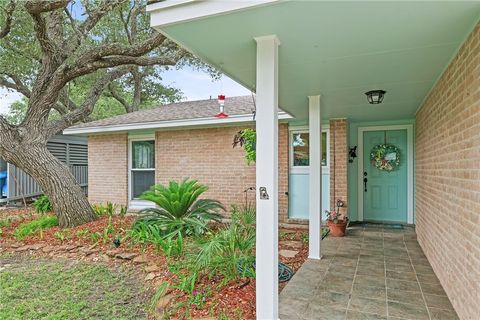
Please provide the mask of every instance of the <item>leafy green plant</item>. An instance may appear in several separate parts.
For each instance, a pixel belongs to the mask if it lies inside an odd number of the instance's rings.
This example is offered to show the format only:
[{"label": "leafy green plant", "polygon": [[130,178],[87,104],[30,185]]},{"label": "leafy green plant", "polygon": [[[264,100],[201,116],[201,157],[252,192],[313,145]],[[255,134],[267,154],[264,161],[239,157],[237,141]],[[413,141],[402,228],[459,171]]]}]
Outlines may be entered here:
[{"label": "leafy green plant", "polygon": [[49,196],[43,195],[41,197],[36,200],[33,204],[34,207],[36,212],[40,214],[44,214],[48,212],[52,211],[52,206],[48,197]]},{"label": "leafy green plant", "polygon": [[92,243],[98,243],[99,239],[101,236],[102,235],[98,232],[89,232],[89,236]]},{"label": "leafy green plant", "polygon": [[127,231],[129,238],[134,242],[140,243],[144,244],[149,243],[153,244],[157,250],[162,251],[168,257],[175,256],[179,256],[183,253],[184,245],[183,237],[181,233],[178,234],[178,236],[171,234],[164,237],[160,229],[157,225],[150,225],[140,222],[131,229]]},{"label": "leafy green plant", "polygon": [[114,227],[112,223],[112,217],[110,214],[108,218],[108,223],[107,225],[104,229],[102,234],[103,244],[105,244],[108,240],[110,235],[114,233]]},{"label": "leafy green plant", "polygon": [[210,199],[197,199],[209,189],[195,180],[186,179],[181,182],[171,181],[168,186],[156,185],[141,195],[141,199],[154,202],[158,208],[152,208],[144,209],[139,212],[140,216],[135,223],[144,223],[148,225],[157,225],[164,236],[183,234],[184,235],[199,235],[204,233],[207,229],[210,222],[215,221],[219,222],[222,217],[219,212],[225,209],[219,201]]},{"label": "leafy green plant", "polygon": [[248,164],[256,161],[256,130],[249,128],[239,131],[234,137],[233,147],[239,146],[244,148],[245,154],[245,158]]},{"label": "leafy green plant", "polygon": [[81,229],[83,230],[78,230],[76,233],[77,236],[81,238],[84,238],[89,234],[90,230],[86,229]]},{"label": "leafy green plant", "polygon": [[65,233],[58,231],[54,233],[54,237],[58,239],[62,242],[66,239],[66,237]]},{"label": "leafy green plant", "polygon": [[228,282],[241,276],[248,277],[254,277],[254,272],[253,267],[254,261],[255,231],[254,223],[255,219],[250,211],[233,211],[230,224],[219,230],[209,238],[199,240],[198,247],[198,252],[195,261],[195,266],[197,270],[208,270],[209,274],[214,274],[218,273],[224,276],[224,283]]},{"label": "leafy green plant", "polygon": [[27,222],[22,224],[15,230],[14,235],[17,239],[21,240],[36,232],[40,229],[46,229],[51,227],[58,226],[58,221],[57,217],[53,216],[46,216],[38,219]]},{"label": "leafy green plant", "polygon": [[118,212],[119,216],[123,217],[127,214],[128,210],[128,207],[123,205],[120,205],[119,210]]},{"label": "leafy green plant", "polygon": [[113,216],[115,213],[118,206],[110,202],[105,203],[107,204],[96,204],[92,205],[92,207],[97,216]]},{"label": "leafy green plant", "polygon": [[195,286],[197,279],[198,274],[195,272],[191,272],[186,274],[178,273],[177,275],[178,279],[178,283],[172,287],[178,289],[190,295],[192,295],[195,288]]},{"label": "leafy green plant", "polygon": [[150,300],[148,307],[150,311],[156,310],[155,309],[156,305],[159,300],[167,293],[169,288],[169,283],[167,282],[163,282],[158,288],[155,293]]}]

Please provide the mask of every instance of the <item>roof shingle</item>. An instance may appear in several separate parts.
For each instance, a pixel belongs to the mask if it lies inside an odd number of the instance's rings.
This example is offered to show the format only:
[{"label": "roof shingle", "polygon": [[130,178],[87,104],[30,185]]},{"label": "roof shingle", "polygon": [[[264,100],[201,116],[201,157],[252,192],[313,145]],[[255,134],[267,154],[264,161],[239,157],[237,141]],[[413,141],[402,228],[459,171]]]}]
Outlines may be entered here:
[{"label": "roof shingle", "polygon": [[[79,124],[68,128],[73,129],[95,127],[104,127],[118,125],[178,120],[184,120],[204,118],[211,118],[219,113],[219,106],[216,99],[210,99],[206,100],[191,101],[175,103],[161,106],[151,109],[143,110],[95,121]],[[254,101],[252,96],[242,96],[238,97],[227,97],[225,103],[225,112],[230,115],[245,115],[252,114],[255,109]]]}]

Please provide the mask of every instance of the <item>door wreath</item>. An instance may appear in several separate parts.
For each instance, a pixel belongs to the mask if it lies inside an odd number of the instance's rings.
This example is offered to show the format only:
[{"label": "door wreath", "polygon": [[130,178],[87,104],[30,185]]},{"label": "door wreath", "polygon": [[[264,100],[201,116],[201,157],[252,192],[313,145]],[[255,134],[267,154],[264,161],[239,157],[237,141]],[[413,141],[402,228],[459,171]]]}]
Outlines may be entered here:
[{"label": "door wreath", "polygon": [[374,147],[371,151],[370,156],[371,162],[373,166],[380,170],[389,172],[395,170],[400,164],[400,152],[398,148],[393,145],[387,144],[381,144]]}]

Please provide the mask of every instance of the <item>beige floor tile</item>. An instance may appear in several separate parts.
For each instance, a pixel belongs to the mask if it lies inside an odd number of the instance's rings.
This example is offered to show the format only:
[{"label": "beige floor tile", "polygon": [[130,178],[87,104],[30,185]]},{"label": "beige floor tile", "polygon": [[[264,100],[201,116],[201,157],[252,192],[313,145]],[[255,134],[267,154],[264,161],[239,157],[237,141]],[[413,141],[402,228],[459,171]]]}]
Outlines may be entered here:
[{"label": "beige floor tile", "polygon": [[425,302],[423,296],[421,292],[417,292],[407,291],[395,289],[387,289],[387,298],[389,301],[393,301],[401,303],[413,304],[418,305],[424,306]]},{"label": "beige floor tile", "polygon": [[396,289],[406,291],[420,292],[420,287],[417,281],[406,281],[394,279],[387,278],[387,288],[390,289]]},{"label": "beige floor tile", "polygon": [[427,306],[442,309],[449,310],[453,310],[453,307],[450,301],[447,296],[438,295],[424,294]]},{"label": "beige floor tile", "polygon": [[349,320],[387,320],[387,317],[379,315],[361,312],[360,312],[353,310],[348,310],[346,319]]},{"label": "beige floor tile", "polygon": [[445,310],[434,308],[429,308],[430,316],[431,316],[431,320],[458,320],[459,318],[455,311],[453,310]]},{"label": "beige floor tile", "polygon": [[372,313],[384,316],[388,315],[387,314],[387,310],[386,301],[384,300],[371,299],[362,297],[352,297],[349,304],[348,309],[357,311],[362,312]]},{"label": "beige floor tile", "polygon": [[409,319],[420,320],[429,320],[429,316],[427,311],[426,306],[420,306],[409,304],[403,304],[396,302],[388,301],[388,315],[393,317],[397,317]]}]

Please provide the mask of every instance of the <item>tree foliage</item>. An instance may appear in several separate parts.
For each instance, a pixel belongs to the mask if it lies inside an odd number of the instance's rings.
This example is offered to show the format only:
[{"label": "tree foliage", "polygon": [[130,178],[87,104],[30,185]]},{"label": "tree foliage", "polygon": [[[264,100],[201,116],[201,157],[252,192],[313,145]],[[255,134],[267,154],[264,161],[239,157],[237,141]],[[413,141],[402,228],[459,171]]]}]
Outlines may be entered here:
[{"label": "tree foliage", "polygon": [[[0,86],[20,93],[26,98],[14,106],[15,116],[9,120],[0,115],[0,157],[22,169],[36,180],[50,199],[62,227],[76,225],[96,218],[75,179],[66,166],[47,151],[46,144],[49,138],[76,123],[117,113],[121,108],[129,112],[161,102],[177,101],[181,96],[181,91],[161,84],[161,70],[179,65],[189,64],[202,67],[201,63],[163,35],[150,28],[145,9],[145,1],[137,0],[0,0]],[[96,106],[103,106],[96,111]]]}]

